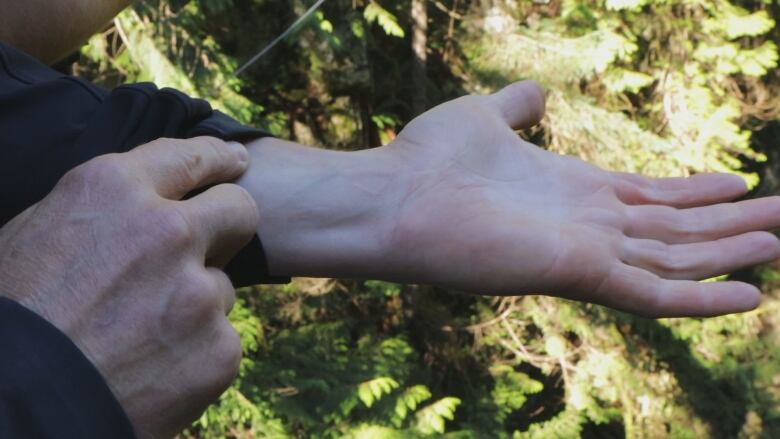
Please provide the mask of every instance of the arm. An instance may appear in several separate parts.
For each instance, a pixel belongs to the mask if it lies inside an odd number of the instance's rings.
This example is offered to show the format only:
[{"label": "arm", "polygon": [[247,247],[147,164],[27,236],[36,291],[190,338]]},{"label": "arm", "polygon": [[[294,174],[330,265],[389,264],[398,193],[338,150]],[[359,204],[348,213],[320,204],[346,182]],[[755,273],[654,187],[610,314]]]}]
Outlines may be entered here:
[{"label": "arm", "polygon": [[[241,125],[211,108],[205,101],[194,99],[172,89],[160,89],[149,83],[126,85],[110,91],[84,81],[63,81],[60,74],[13,48],[0,43],[0,108],[25,107],[26,111],[5,111],[0,118],[0,227],[49,193],[61,177],[72,168],[102,154],[120,153],[159,138],[185,138],[211,136],[227,140],[244,141],[266,135],[263,131]],[[260,243],[255,239],[225,269],[240,287],[279,279],[268,279],[264,272],[264,258]]]},{"label": "arm", "polygon": [[536,125],[544,111],[543,94],[532,82],[517,83],[492,96],[470,96],[441,105],[411,122],[391,145],[361,152],[337,152],[308,148],[273,139],[263,139],[249,145],[253,163],[239,182],[255,197],[261,212],[259,233],[265,247],[271,274],[368,278],[434,284],[471,292],[508,295],[540,293],[600,304],[646,316],[712,315],[748,310],[758,306],[760,292],[753,286],[738,282],[697,283],[693,282],[778,257],[780,244],[767,230],[780,226],[780,199],[772,198],[726,203],[746,193],[742,179],[726,174],[699,175],[686,179],[649,179],[636,175],[608,172],[577,159],[547,152],[521,140],[513,130]]},{"label": "arm", "polygon": [[47,63],[56,62],[83,43],[89,36],[96,32],[124,8],[131,4],[132,0],[4,0],[0,5],[0,41],[4,41],[26,52]]},{"label": "arm", "polygon": [[390,260],[385,253],[389,249],[395,215],[394,208],[401,203],[402,191],[397,178],[402,175],[402,164],[395,155],[383,148],[356,152],[333,151],[307,147],[275,138],[264,138],[249,143],[248,148],[252,158],[249,171],[237,182],[252,193],[261,208],[262,223],[259,232],[266,253],[274,255],[268,267],[270,274],[320,277],[372,278],[403,280],[403,271],[389,266]]}]

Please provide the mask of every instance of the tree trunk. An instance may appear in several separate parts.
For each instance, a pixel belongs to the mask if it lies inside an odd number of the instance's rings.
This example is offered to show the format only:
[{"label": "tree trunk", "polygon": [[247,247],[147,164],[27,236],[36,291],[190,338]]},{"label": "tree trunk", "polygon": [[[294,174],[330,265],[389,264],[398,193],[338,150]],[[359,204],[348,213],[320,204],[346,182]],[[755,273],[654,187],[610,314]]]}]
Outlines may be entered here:
[{"label": "tree trunk", "polygon": [[427,5],[426,0],[412,0],[411,12],[412,24],[412,42],[413,60],[412,83],[413,87],[412,110],[415,116],[424,112],[427,108],[426,90],[427,78],[426,68],[427,58],[427,36],[428,22]]}]

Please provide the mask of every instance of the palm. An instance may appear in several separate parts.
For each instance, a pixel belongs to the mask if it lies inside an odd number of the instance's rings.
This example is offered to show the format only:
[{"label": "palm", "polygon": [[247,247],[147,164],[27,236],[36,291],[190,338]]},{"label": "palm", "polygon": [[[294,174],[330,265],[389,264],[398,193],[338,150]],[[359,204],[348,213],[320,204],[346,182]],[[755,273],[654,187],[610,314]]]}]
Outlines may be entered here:
[{"label": "palm", "polygon": [[490,97],[467,97],[438,107],[412,122],[391,146],[409,158],[414,180],[399,212],[398,225],[407,237],[407,253],[417,255],[422,280],[469,291],[500,294],[543,293],[603,304],[641,314],[657,316],[707,315],[746,310],[758,305],[758,290],[740,282],[702,283],[692,282],[778,257],[780,248],[777,238],[763,230],[780,226],[780,202],[774,198],[718,205],[745,193],[744,183],[737,177],[717,173],[686,179],[647,179],[634,175],[608,172],[574,158],[551,154],[521,140],[512,129],[533,125],[541,116],[544,106],[534,85],[520,82]]}]

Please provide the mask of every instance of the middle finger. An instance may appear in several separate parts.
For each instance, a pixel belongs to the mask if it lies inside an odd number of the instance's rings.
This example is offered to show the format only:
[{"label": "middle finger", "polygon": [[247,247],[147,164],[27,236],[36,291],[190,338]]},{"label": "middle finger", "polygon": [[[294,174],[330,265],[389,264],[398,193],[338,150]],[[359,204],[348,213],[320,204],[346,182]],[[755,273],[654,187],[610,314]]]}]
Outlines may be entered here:
[{"label": "middle finger", "polygon": [[685,209],[676,209],[668,206],[652,205],[642,205],[628,206],[626,210],[628,224],[624,232],[628,236],[634,238],[659,240],[669,244],[704,242],[754,231],[770,230],[780,227],[780,197],[768,197],[732,203],[724,203],[710,206]]},{"label": "middle finger", "polygon": [[660,241],[626,238],[623,245],[623,262],[633,266],[642,268],[666,279],[691,280],[699,280],[733,272],[735,270],[772,260],[780,254],[780,242],[773,234],[766,232],[752,232],[736,236],[719,239],[714,241],[688,244],[667,244]]}]

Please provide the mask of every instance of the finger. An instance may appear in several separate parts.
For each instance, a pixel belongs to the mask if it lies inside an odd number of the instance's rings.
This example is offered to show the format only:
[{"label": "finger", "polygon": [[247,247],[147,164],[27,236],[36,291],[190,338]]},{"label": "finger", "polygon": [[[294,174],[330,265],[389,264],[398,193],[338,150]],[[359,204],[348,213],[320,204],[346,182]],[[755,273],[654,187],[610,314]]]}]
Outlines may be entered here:
[{"label": "finger", "polygon": [[213,187],[202,193],[190,199],[177,204],[182,214],[193,227],[201,244],[206,263],[211,266],[222,267],[242,248],[248,243],[256,232],[259,222],[259,215],[257,205],[247,191],[235,184],[222,184]]},{"label": "finger", "polygon": [[193,190],[212,184],[231,181],[241,175],[248,166],[248,154],[243,145],[235,142],[227,142],[211,137],[199,137],[185,140],[173,139],[161,139],[139,147],[129,152],[128,156],[134,159],[150,180],[157,191],[163,197],[177,200]]},{"label": "finger", "polygon": [[523,81],[514,83],[506,87],[494,94],[489,96],[490,100],[499,110],[507,124],[514,129],[524,129],[532,127],[540,122],[545,112],[545,96],[540,86],[534,81]]},{"label": "finger", "polygon": [[773,260],[780,256],[780,242],[773,234],[766,232],[752,232],[745,234],[702,243],[672,245],[653,240],[627,239],[624,244],[624,262],[630,265],[645,269],[667,279],[676,279],[699,280],[733,272],[738,269]]},{"label": "finger", "polygon": [[190,351],[189,361],[185,362],[182,372],[184,376],[183,394],[181,398],[196,413],[201,413],[227,389],[239,373],[242,350],[240,337],[226,318],[223,317],[212,322],[202,322],[203,335],[191,337],[198,342]]},{"label": "finger", "polygon": [[753,231],[770,230],[780,227],[780,197],[768,197],[733,203],[728,203],[680,210],[664,206],[629,206],[626,211],[628,221],[625,233],[629,237],[658,240],[671,244],[688,243],[710,241]]},{"label": "finger", "polygon": [[235,304],[236,298],[235,288],[226,273],[219,269],[214,267],[207,267],[206,270],[213,281],[215,286],[215,293],[219,295],[224,307],[224,313],[225,315],[229,314]]},{"label": "finger", "polygon": [[600,298],[599,303],[614,308],[630,312],[641,316],[654,318],[669,317],[697,317],[713,316],[752,310],[760,304],[760,292],[755,286],[740,282],[698,282],[686,280],[667,280],[645,270],[624,264],[616,264],[599,288],[597,293]]},{"label": "finger", "polygon": [[719,173],[707,174],[698,174],[688,178],[669,178],[651,179],[636,174],[626,173],[614,173],[613,175],[617,178],[616,191],[618,197],[625,203],[630,205],[647,204],[661,204],[681,208],[701,206],[733,200],[747,193],[747,187],[744,180],[740,177],[732,174]]}]

